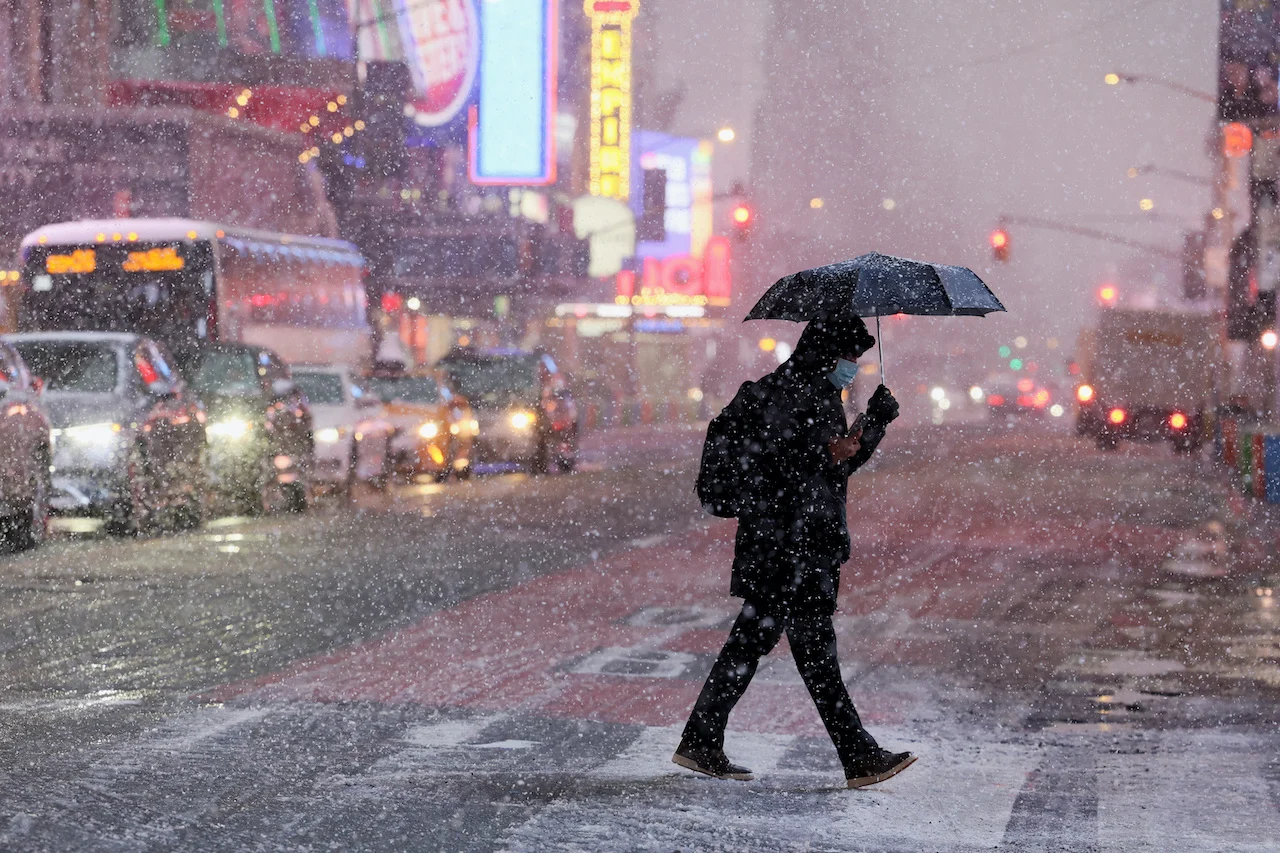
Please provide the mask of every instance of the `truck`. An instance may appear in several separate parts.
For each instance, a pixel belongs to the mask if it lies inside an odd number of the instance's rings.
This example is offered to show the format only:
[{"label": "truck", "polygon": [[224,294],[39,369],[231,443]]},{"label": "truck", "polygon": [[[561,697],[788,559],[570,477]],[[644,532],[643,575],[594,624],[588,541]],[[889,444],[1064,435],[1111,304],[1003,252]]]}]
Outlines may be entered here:
[{"label": "truck", "polygon": [[1220,330],[1213,314],[1194,310],[1115,307],[1101,309],[1096,324],[1081,331],[1075,360],[1081,368],[1075,394],[1077,407],[1076,434],[1094,439],[1102,450],[1115,450],[1121,440],[1168,441],[1178,453],[1195,453],[1206,438],[1216,379],[1222,374],[1224,364]]}]

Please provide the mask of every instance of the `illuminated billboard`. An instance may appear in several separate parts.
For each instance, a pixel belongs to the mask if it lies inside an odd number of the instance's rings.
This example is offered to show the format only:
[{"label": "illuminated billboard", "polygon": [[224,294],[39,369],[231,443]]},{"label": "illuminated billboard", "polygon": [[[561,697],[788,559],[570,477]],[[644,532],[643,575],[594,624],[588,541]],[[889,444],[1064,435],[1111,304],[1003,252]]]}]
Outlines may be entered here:
[{"label": "illuminated billboard", "polygon": [[1223,121],[1247,121],[1276,115],[1278,110],[1280,65],[1280,5],[1274,0],[1221,0],[1219,28],[1219,79],[1218,86],[1219,118]]},{"label": "illuminated billboard", "polygon": [[355,59],[346,0],[149,0],[117,0],[118,23],[114,31],[113,70],[119,76],[142,79],[174,79],[207,82],[240,82],[226,79],[245,67],[237,58],[278,56],[295,60],[325,58],[343,60]]},{"label": "illuminated billboard", "polygon": [[664,224],[666,238],[661,241],[642,241],[637,244],[636,256],[641,257],[666,258],[675,255],[703,256],[713,228],[713,189],[711,177],[712,146],[708,141],[642,130],[633,135],[638,169],[633,169],[633,208],[639,216],[642,197],[641,184],[645,170],[662,169],[666,175]]},{"label": "illuminated billboard", "polygon": [[627,201],[630,194],[631,146],[631,86],[632,56],[631,39],[632,23],[639,10],[639,0],[584,0],[584,10],[591,23],[591,59],[589,141],[589,194]]},{"label": "illuminated billboard", "polygon": [[555,0],[486,0],[481,6],[481,39],[478,106],[472,106],[469,127],[469,160],[471,181],[478,184],[539,185],[554,183],[556,162],[554,130],[557,82],[556,31],[558,4]]},{"label": "illuminated billboard", "polygon": [[416,94],[410,105],[414,119],[420,126],[433,127],[449,124],[461,114],[471,97],[478,69],[480,49],[479,24],[473,0],[393,0],[403,48],[403,56],[412,74]]},{"label": "illuminated billboard", "polygon": [[648,257],[643,259],[639,272],[626,268],[615,275],[615,304],[641,307],[671,306],[724,307],[731,305],[732,289],[730,246],[728,238],[717,236],[709,239],[702,259],[686,255],[673,255],[662,258]]}]

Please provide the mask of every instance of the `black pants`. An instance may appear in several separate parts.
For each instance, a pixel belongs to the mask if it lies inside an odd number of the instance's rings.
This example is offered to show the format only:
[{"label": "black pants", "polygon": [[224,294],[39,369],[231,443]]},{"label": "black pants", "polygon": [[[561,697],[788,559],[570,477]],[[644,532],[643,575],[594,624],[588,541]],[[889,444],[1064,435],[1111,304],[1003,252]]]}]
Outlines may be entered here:
[{"label": "black pants", "polygon": [[771,614],[755,604],[745,601],[727,640],[712,668],[684,730],[684,743],[722,748],[728,717],[755,674],[759,659],[773,649],[785,630],[800,674],[842,762],[847,765],[860,755],[878,747],[877,743],[863,727],[841,677],[837,655],[836,639],[830,613],[791,613],[784,607]]}]

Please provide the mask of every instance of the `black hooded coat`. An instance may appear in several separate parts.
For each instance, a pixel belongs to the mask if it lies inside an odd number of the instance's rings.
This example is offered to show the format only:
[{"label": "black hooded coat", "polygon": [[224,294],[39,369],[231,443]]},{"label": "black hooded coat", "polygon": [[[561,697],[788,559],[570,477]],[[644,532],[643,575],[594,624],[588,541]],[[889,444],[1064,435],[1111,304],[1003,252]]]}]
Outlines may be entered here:
[{"label": "black hooded coat", "polygon": [[848,352],[849,330],[811,323],[804,331],[791,357],[772,373],[755,382],[744,383],[738,392],[756,413],[761,432],[753,462],[753,486],[739,514],[730,593],[771,609],[790,610],[800,590],[805,610],[835,611],[840,567],[851,555],[846,509],[848,477],[870,458],[885,433],[885,424],[896,415],[896,403],[887,417],[871,406],[864,422],[859,453],[841,463],[835,462],[827,445],[849,432],[839,391],[827,377],[840,355]]}]

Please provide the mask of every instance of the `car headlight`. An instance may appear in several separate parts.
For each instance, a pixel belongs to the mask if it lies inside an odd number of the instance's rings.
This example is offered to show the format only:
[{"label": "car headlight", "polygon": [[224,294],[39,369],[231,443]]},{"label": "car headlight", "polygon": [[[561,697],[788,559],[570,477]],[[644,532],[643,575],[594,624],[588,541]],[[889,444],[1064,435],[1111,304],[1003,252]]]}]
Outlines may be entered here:
[{"label": "car headlight", "polygon": [[209,437],[237,441],[242,440],[250,434],[254,425],[249,421],[242,418],[229,418],[209,423],[206,427],[206,432]]},{"label": "car headlight", "polygon": [[440,426],[435,422],[428,421],[421,424],[417,432],[418,436],[423,439],[434,439],[440,432]]},{"label": "car headlight", "polygon": [[337,443],[343,436],[346,430],[339,428],[329,427],[320,429],[315,432],[315,439],[318,443],[327,444]]},{"label": "car headlight", "polygon": [[524,411],[520,411],[513,413],[510,417],[510,425],[516,429],[521,430],[529,428],[533,424],[535,419],[532,412]]},{"label": "car headlight", "polygon": [[472,436],[477,436],[479,433],[479,423],[477,419],[472,419],[469,423],[470,431]]},{"label": "car headlight", "polygon": [[105,422],[68,427],[54,433],[66,440],[80,444],[107,444],[113,442],[122,428],[121,424],[112,422]]}]

